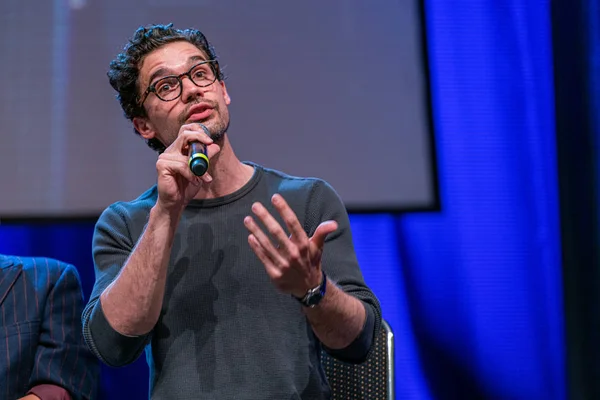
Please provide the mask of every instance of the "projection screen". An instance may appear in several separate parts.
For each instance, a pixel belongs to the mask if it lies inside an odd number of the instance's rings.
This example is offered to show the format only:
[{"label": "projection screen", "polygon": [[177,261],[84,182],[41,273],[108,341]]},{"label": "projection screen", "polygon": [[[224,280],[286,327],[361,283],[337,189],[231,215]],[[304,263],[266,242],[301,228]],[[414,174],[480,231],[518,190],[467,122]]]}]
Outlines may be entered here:
[{"label": "projection screen", "polygon": [[431,133],[420,9],[417,0],[308,0],[297,2],[274,0],[235,1],[231,0],[162,0],[130,1],[57,0],[41,1],[3,0],[0,4],[0,162],[0,218],[94,216],[115,201],[132,200],[155,183],[155,154],[133,130],[130,121],[125,119],[106,76],[109,63],[122,48],[137,27],[151,23],[172,23],[179,28],[193,27],[202,30],[215,47],[232,100],[229,136],[239,159],[252,161],[293,175],[321,177],[332,184],[350,210],[426,210],[437,206],[434,152]]}]

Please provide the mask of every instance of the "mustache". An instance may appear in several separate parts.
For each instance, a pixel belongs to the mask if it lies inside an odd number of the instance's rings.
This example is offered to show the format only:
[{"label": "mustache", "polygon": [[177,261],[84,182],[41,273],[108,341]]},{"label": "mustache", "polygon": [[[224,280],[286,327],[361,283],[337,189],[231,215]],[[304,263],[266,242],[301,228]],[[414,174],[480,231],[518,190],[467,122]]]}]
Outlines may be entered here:
[{"label": "mustache", "polygon": [[187,119],[187,117],[191,108],[200,105],[205,105],[215,110],[215,111],[219,111],[219,106],[217,102],[206,100],[202,101],[196,101],[192,103],[189,104],[186,108],[180,115],[179,119],[180,125],[183,125]]}]

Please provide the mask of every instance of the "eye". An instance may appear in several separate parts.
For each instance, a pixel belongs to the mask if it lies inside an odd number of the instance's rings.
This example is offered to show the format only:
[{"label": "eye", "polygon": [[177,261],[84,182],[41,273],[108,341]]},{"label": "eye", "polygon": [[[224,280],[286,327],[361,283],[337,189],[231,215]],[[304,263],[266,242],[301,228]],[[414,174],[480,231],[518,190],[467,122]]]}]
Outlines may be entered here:
[{"label": "eye", "polygon": [[194,78],[203,78],[205,76],[205,72],[204,69],[200,68],[193,72]]},{"label": "eye", "polygon": [[168,84],[162,84],[156,88],[157,92],[162,93],[167,92],[171,90],[171,86]]},{"label": "eye", "polygon": [[172,78],[167,78],[169,79],[165,79],[158,81],[155,85],[155,89],[158,94],[161,94],[168,93],[176,89],[177,89],[178,83],[176,79]]}]

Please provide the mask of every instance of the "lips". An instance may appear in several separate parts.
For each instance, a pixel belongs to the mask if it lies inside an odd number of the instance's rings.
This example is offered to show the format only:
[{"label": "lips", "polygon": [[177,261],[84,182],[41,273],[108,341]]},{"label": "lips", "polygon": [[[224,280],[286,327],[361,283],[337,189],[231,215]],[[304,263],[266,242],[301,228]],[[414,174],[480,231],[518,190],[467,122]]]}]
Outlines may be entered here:
[{"label": "lips", "polygon": [[209,117],[213,113],[214,109],[207,105],[198,105],[191,108],[188,114],[187,119],[188,122],[199,121],[203,120]]}]

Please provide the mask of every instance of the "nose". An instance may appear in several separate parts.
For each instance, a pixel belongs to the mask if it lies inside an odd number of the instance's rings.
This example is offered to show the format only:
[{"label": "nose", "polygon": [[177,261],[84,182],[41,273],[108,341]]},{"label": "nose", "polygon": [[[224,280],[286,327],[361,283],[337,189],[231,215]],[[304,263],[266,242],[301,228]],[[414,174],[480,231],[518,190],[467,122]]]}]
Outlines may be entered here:
[{"label": "nose", "polygon": [[194,84],[188,76],[181,77],[182,92],[181,96],[183,101],[187,103],[192,100],[193,100],[199,96],[203,96],[204,92],[202,88]]}]

